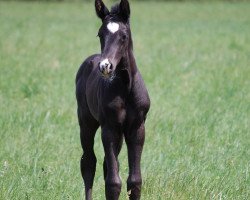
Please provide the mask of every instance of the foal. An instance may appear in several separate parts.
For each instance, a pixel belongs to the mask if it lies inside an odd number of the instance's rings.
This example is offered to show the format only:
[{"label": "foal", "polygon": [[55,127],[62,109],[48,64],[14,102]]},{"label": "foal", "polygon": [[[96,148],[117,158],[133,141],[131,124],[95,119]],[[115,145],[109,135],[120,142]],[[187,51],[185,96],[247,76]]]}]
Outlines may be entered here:
[{"label": "foal", "polygon": [[141,188],[142,182],[140,166],[141,155],[144,143],[145,131],[144,125],[147,113],[150,106],[150,100],[140,73],[137,67],[133,53],[133,46],[129,22],[130,12],[129,1],[123,0],[109,11],[101,0],[95,0],[95,7],[97,15],[103,21],[98,33],[101,45],[101,54],[95,54],[86,59],[81,66],[76,76],[76,95],[78,106],[78,116],[80,131],[81,144],[84,152],[81,158],[81,171],[85,186],[85,196],[87,200],[92,199],[92,189],[96,166],[96,159],[93,148],[95,133],[99,126],[101,127],[103,145],[105,153],[103,167],[105,182],[105,189],[106,199],[111,200],[118,200],[121,189],[121,180],[119,176],[119,169],[118,156],[121,149],[124,137],[127,145],[129,168],[129,176],[127,180],[127,189],[130,199],[140,199]]}]

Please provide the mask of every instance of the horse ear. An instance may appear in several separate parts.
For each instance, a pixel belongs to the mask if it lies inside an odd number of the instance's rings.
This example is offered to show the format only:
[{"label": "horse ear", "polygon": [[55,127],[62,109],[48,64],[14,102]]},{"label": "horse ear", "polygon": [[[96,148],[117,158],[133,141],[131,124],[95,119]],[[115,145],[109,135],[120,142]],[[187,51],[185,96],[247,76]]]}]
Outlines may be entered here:
[{"label": "horse ear", "polygon": [[95,7],[97,16],[103,20],[105,19],[105,18],[109,13],[109,11],[104,4],[102,0],[95,0]]},{"label": "horse ear", "polygon": [[120,7],[120,13],[121,17],[122,17],[126,20],[128,20],[130,16],[130,6],[128,0],[121,0],[119,7]]}]

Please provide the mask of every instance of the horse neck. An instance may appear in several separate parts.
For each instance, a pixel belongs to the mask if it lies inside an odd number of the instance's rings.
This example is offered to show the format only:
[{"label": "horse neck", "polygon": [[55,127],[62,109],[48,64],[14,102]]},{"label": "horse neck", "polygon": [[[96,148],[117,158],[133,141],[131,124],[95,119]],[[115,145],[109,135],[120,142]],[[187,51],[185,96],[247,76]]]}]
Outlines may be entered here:
[{"label": "horse neck", "polygon": [[120,64],[119,69],[123,70],[127,70],[128,71],[130,76],[132,76],[136,73],[137,69],[135,58],[133,52],[133,43],[131,30],[129,28],[129,41],[128,48],[126,52],[122,58]]},{"label": "horse neck", "polygon": [[131,91],[132,83],[133,85],[134,76],[137,70],[136,64],[132,49],[131,49],[122,57],[121,61],[118,66],[117,69],[118,69],[117,74],[122,80],[125,85],[126,85],[128,92]]},{"label": "horse neck", "polygon": [[127,51],[122,58],[121,61],[120,65],[122,66],[118,67],[123,70],[127,70],[129,73],[129,74],[133,76],[136,73],[137,69],[136,63],[133,51],[133,45],[132,40],[131,40]]}]

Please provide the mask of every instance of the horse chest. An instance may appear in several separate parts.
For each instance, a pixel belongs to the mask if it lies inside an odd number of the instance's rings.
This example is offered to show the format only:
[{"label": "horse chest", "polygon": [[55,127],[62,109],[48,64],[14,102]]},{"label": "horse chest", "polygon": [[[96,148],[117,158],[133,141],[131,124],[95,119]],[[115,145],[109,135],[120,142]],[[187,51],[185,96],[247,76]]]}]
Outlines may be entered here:
[{"label": "horse chest", "polygon": [[117,96],[108,101],[104,101],[101,103],[102,111],[101,115],[102,119],[106,122],[110,124],[117,124],[122,125],[124,122],[126,118],[126,110],[125,99],[119,96]]}]

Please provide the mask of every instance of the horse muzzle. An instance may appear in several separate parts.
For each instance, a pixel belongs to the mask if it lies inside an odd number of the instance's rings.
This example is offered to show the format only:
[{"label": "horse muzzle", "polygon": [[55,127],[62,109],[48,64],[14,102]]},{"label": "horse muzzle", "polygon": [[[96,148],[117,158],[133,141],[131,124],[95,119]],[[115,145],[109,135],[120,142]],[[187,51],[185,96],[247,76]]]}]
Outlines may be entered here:
[{"label": "horse muzzle", "polygon": [[99,68],[102,74],[106,76],[112,73],[113,71],[113,67],[112,63],[107,59],[105,59],[99,63]]}]

